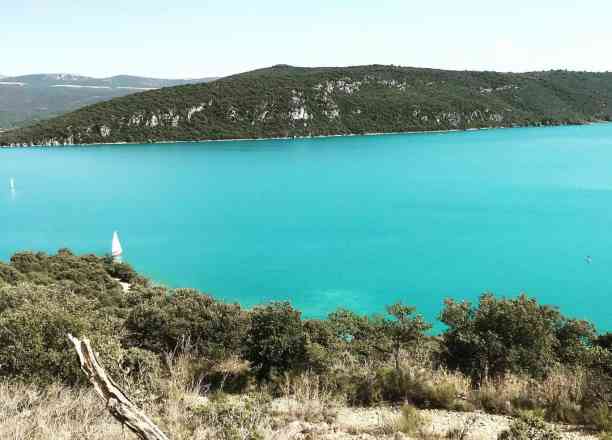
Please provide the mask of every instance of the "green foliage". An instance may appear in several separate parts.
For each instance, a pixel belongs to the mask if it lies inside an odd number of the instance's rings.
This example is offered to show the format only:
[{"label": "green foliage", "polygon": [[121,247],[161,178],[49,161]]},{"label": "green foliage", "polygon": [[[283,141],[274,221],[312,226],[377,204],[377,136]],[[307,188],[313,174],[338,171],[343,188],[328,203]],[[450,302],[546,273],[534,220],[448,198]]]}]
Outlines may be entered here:
[{"label": "green foliage", "polygon": [[599,403],[594,406],[587,409],[584,415],[585,424],[592,426],[600,431],[607,432],[612,432],[612,410],[609,404],[605,403]]},{"label": "green foliage", "polygon": [[[66,333],[89,337],[111,376],[124,384],[138,401],[146,402],[147,395],[170,396],[183,389],[241,392],[252,388],[256,380],[273,391],[278,378],[296,377],[305,371],[316,376],[317,390],[323,389],[355,406],[382,403],[408,403],[423,408],[456,409],[474,404],[489,412],[511,415],[524,411],[521,421],[505,435],[512,439],[535,432],[550,438],[533,416],[574,424],[585,424],[601,430],[612,430],[612,356],[606,335],[596,338],[592,324],[565,318],[558,310],[522,296],[511,300],[483,294],[477,307],[448,300],[440,318],[448,327],[442,337],[428,337],[423,333],[430,327],[412,308],[397,303],[388,307],[386,316],[364,316],[340,309],[323,320],[302,320],[300,312],[287,303],[273,303],[245,311],[238,305],[223,303],[192,289],[170,289],[152,285],[125,264],[115,264],[108,257],[76,256],[64,248],[54,255],[21,251],[13,256],[9,264],[0,263],[0,379],[45,383],[56,381],[75,384],[83,379]],[[464,370],[474,378],[498,376],[471,390],[465,376],[447,368]],[[571,369],[550,369],[562,363],[573,365]],[[132,284],[125,292],[116,279]],[[230,408],[213,408],[217,416]],[[508,373],[524,373],[509,378]]]},{"label": "green foliage", "polygon": [[209,427],[206,438],[225,440],[263,440],[264,436],[259,431],[261,427],[269,424],[268,415],[270,404],[269,399],[262,395],[248,395],[239,401],[232,401],[222,394],[214,395],[209,403],[197,406],[192,410],[198,425]]},{"label": "green foliage", "polygon": [[[557,71],[518,74],[508,73],[456,71],[373,65],[342,68],[300,68],[288,66],[276,66],[232,76],[205,84],[186,85],[145,92],[95,104],[65,115],[24,128],[0,134],[0,144],[21,144],[133,142],[326,135],[478,128],[494,126],[535,125],[554,125],[610,119],[612,106],[612,74]],[[308,115],[308,120],[300,117],[302,107]]]},{"label": "green foliage", "polygon": [[242,341],[246,334],[247,326],[247,317],[238,305],[219,302],[209,296],[192,289],[178,289],[162,296],[153,295],[150,300],[146,300],[132,309],[126,321],[126,327],[129,331],[128,344],[160,353],[169,352],[179,348],[192,350],[201,356],[212,359],[222,359],[240,351]]},{"label": "green foliage", "polygon": [[125,306],[122,288],[106,269],[102,259],[94,255],[76,256],[66,249],[60,249],[56,255],[48,255],[44,253],[23,252],[14,254],[11,258],[10,266],[22,274],[22,278],[35,284],[41,285],[62,284],[63,288],[68,289],[80,296],[99,302],[100,306],[115,308]]},{"label": "green foliage", "polygon": [[[0,112],[0,128],[21,127],[34,122],[50,118],[98,102],[130,94],[137,93],[139,88],[148,88],[165,87],[189,83],[203,82],[209,79],[177,80],[170,80],[134,77],[125,75],[102,79],[70,75],[60,78],[56,75],[34,74],[1,79],[3,81],[22,82],[28,85],[24,87],[6,86],[0,86],[0,101],[2,105]],[[82,85],[87,87],[54,87],[61,83],[73,85]]]},{"label": "green foliage", "polygon": [[103,258],[104,267],[107,273],[112,277],[126,283],[134,283],[146,286],[148,281],[143,277],[139,276],[133,268],[128,264],[124,262],[116,262],[111,256],[107,255]]},{"label": "green foliage", "polygon": [[269,305],[256,307],[251,313],[251,319],[246,346],[246,357],[258,370],[261,377],[269,377],[272,370],[284,371],[303,368],[307,360],[306,337],[300,313],[292,308],[290,304],[285,302],[277,302]]},{"label": "green foliage", "polygon": [[547,425],[542,419],[531,415],[524,414],[517,419],[510,425],[509,429],[499,434],[498,440],[561,440],[562,438],[561,434],[556,430]]},{"label": "green foliage", "polygon": [[359,406],[372,406],[383,402],[392,403],[408,402],[420,408],[445,409],[461,409],[457,399],[459,393],[456,387],[451,383],[435,383],[427,376],[426,372],[404,368],[399,369],[388,367],[383,367],[378,369],[356,368],[346,371],[326,372],[326,377],[331,387],[335,389],[336,393],[345,397],[349,404]]},{"label": "green foliage", "polygon": [[30,284],[21,284],[16,287],[11,286],[0,288],[0,366],[0,375],[18,378],[22,380],[50,381],[58,379],[74,383],[80,375],[78,365],[75,361],[73,350],[67,338],[67,333],[94,335],[99,343],[108,342],[117,329],[113,327],[112,321],[103,322],[104,316],[100,314],[96,307],[96,303],[72,292],[55,287],[43,287]]},{"label": "green foliage", "polygon": [[19,283],[27,280],[27,277],[23,275],[23,274],[13,267],[7,264],[0,262],[0,281],[1,281],[7,284],[15,285]]},{"label": "green foliage", "polygon": [[399,365],[401,351],[409,348],[422,340],[426,331],[430,329],[431,325],[425,322],[421,316],[415,314],[417,309],[396,303],[387,307],[388,317],[376,316],[372,317],[360,316],[348,310],[340,309],[329,315],[328,320],[326,341],[338,348],[348,350],[365,359],[385,359],[389,356],[393,358],[397,369]]},{"label": "green foliage", "polygon": [[385,401],[394,402],[398,402],[407,401],[422,408],[453,409],[458,392],[456,388],[450,383],[434,384],[422,373],[416,372],[411,370],[394,368],[395,369],[380,369],[377,374],[377,379],[381,388],[381,395]]},{"label": "green foliage", "polygon": [[481,296],[477,309],[467,302],[458,303],[448,299],[439,319],[448,326],[443,336],[446,349],[445,361],[452,368],[457,368],[477,379],[489,376],[500,376],[507,373],[524,373],[537,377],[543,377],[546,372],[558,362],[578,364],[585,359],[591,340],[594,336],[594,330],[591,324],[567,319],[555,308],[538,304],[535,300],[522,295],[515,299],[499,299],[490,294]]},{"label": "green foliage", "polygon": [[393,319],[383,321],[383,333],[386,337],[394,358],[396,370],[399,370],[400,354],[402,349],[406,349],[410,345],[422,338],[424,332],[430,329],[431,325],[427,324],[420,315],[412,316],[415,312],[417,308],[402,305],[400,302],[387,307],[387,312]]},{"label": "green foliage", "polygon": [[566,424],[577,425],[583,423],[584,414],[583,409],[578,403],[557,399],[550,402],[546,408],[544,416],[546,419],[552,422],[561,422]]}]

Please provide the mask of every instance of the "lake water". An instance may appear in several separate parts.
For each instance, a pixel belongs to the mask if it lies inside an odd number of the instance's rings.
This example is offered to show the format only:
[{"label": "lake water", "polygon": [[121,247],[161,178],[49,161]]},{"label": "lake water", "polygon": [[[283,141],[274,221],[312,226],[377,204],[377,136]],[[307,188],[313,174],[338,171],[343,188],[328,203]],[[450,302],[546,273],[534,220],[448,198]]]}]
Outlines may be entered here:
[{"label": "lake water", "polygon": [[[445,297],[474,300],[485,290],[510,297],[524,291],[546,303],[559,305],[564,313],[594,321],[600,330],[612,330],[612,124],[591,126],[313,139],[54,148],[0,149],[0,259],[7,260],[14,251],[30,249],[52,252],[65,246],[79,253],[109,253],[112,230],[119,230],[127,262],[158,282],[177,287],[196,287],[217,297],[252,305],[272,300],[290,300],[308,316],[323,316],[339,306],[366,313],[381,312],[385,305],[398,300],[414,305],[430,320],[438,315]],[[9,177],[15,177],[16,193],[8,191]]]}]

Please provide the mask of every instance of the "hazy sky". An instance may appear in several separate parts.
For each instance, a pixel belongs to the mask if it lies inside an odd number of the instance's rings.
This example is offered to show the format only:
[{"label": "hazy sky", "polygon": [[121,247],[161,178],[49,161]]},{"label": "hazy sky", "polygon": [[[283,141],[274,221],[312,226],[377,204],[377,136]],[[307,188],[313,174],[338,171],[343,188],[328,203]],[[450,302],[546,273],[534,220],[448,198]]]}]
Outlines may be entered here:
[{"label": "hazy sky", "polygon": [[340,66],[372,63],[442,68],[517,71],[563,68],[578,70],[612,70],[612,27],[609,23],[612,13],[612,2],[608,0],[512,0],[500,2],[488,0],[309,0],[305,1],[279,0],[162,0],[0,0],[0,74],[11,75],[30,73],[68,72],[96,76],[108,76],[121,73],[172,78],[224,75],[280,63],[304,66]]}]

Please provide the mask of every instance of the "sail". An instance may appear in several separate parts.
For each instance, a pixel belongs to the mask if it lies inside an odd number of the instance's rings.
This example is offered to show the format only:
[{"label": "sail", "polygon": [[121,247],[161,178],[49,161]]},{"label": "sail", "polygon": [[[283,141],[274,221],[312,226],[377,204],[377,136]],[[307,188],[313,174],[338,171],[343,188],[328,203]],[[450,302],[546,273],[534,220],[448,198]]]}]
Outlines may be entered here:
[{"label": "sail", "polygon": [[10,178],[9,184],[9,188],[12,190],[16,189],[15,188],[15,183],[14,178]]},{"label": "sail", "polygon": [[112,251],[111,253],[112,257],[116,258],[120,258],[122,255],[122,249],[121,245],[117,231],[114,231],[112,241]]}]

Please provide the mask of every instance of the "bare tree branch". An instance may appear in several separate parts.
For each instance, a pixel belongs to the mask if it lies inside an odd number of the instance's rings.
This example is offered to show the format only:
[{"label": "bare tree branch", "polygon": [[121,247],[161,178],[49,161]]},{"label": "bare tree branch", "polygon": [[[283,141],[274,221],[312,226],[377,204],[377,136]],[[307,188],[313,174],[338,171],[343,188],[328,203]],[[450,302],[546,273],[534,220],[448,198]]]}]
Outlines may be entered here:
[{"label": "bare tree branch", "polygon": [[147,416],[135,406],[118,386],[106,373],[97,361],[95,353],[91,347],[89,340],[86,338],[79,339],[69,334],[68,337],[74,345],[79,357],[81,368],[87,376],[89,380],[93,385],[96,391],[106,402],[107,407],[112,416],[125,426],[126,426],[142,440],[170,440]]}]

